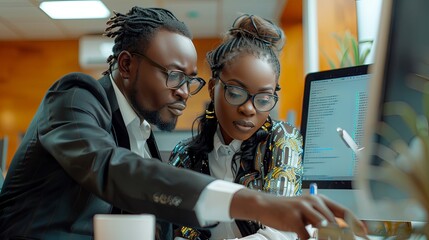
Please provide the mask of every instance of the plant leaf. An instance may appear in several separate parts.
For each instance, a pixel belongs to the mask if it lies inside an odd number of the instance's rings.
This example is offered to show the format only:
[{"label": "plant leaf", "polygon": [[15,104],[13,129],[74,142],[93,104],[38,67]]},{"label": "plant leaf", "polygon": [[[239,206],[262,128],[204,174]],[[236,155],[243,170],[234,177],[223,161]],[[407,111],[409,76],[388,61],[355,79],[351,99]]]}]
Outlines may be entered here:
[{"label": "plant leaf", "polygon": [[347,49],[343,52],[340,63],[340,67],[344,67],[348,65],[348,49]]},{"label": "plant leaf", "polygon": [[362,54],[359,60],[359,65],[362,65],[364,63],[370,52],[370,48],[369,48],[365,50]]},{"label": "plant leaf", "polygon": [[351,43],[353,51],[354,59],[355,66],[356,65],[360,65],[360,61],[359,57],[360,57],[359,53],[359,49],[357,41],[354,37],[351,37]]},{"label": "plant leaf", "polygon": [[336,67],[336,65],[332,59],[328,56],[324,50],[320,50],[322,51],[322,55],[325,57],[328,62],[329,65],[331,69],[335,69]]}]

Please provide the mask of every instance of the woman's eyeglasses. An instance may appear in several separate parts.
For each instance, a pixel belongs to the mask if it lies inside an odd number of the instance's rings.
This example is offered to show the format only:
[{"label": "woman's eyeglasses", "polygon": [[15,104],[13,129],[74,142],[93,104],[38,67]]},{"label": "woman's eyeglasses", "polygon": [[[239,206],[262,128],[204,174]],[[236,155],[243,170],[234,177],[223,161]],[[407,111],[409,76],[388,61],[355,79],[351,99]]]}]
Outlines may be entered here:
[{"label": "woman's eyeglasses", "polygon": [[252,95],[246,90],[241,87],[227,84],[218,77],[220,81],[224,86],[224,96],[227,102],[232,105],[236,106],[240,106],[246,102],[251,98],[252,99],[252,103],[255,108],[258,112],[267,112],[273,109],[276,104],[278,100],[278,96],[268,93],[259,93]]},{"label": "woman's eyeglasses", "polygon": [[182,85],[186,83],[188,88],[189,93],[190,95],[194,95],[200,91],[204,86],[206,83],[202,78],[198,77],[194,77],[186,75],[184,72],[176,70],[170,70],[157,63],[145,55],[141,53],[135,52],[131,52],[132,55],[135,55],[141,57],[145,59],[154,66],[161,70],[163,72],[167,74],[166,84],[167,88],[175,90],[179,89]]}]

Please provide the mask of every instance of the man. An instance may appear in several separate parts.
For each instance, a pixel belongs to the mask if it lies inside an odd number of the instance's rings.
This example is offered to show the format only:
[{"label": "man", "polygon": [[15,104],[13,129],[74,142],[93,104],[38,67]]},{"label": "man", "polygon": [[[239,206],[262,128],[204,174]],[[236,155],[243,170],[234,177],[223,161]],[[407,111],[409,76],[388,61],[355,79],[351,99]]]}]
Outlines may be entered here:
[{"label": "man", "polygon": [[126,14],[117,13],[109,20],[105,35],[115,38],[112,56],[108,59],[111,67],[99,81],[81,73],[70,73],[54,83],[45,96],[13,160],[0,195],[0,239],[92,239],[93,232],[92,219],[96,213],[154,213],[158,219],[190,226],[207,226],[218,221],[230,221],[234,218],[258,220],[262,223],[281,230],[295,231],[303,238],[309,238],[304,226],[308,224],[316,225],[334,220],[334,214],[342,217],[346,211],[328,200],[319,197],[309,196],[287,199],[279,198],[250,190],[187,170],[180,170],[160,162],[159,155],[149,124],[154,124],[165,131],[174,129],[177,119],[185,108],[189,95],[197,93],[205,83],[197,77],[197,55],[188,30],[171,12],[163,9],[147,9],[135,7]]}]

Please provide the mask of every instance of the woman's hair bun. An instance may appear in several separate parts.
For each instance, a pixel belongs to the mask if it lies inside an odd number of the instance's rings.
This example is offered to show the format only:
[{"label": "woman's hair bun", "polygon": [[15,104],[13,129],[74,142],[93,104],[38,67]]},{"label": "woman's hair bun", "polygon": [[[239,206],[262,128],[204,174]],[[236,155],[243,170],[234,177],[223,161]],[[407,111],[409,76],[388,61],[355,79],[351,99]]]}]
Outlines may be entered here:
[{"label": "woman's hair bun", "polygon": [[245,37],[259,40],[272,48],[278,52],[280,52],[285,42],[285,36],[282,30],[275,24],[271,21],[255,15],[243,14],[236,19],[227,34],[226,39],[234,38],[239,37]]}]

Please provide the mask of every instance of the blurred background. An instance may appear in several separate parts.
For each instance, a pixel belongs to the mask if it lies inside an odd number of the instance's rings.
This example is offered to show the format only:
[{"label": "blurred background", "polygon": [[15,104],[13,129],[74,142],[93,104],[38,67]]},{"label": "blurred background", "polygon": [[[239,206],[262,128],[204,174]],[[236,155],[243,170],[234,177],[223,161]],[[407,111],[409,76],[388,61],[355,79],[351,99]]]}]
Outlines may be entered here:
[{"label": "blurred background", "polygon": [[[85,72],[98,79],[103,71],[107,69],[105,50],[111,40],[102,36],[106,22],[113,11],[125,13],[133,6],[150,7],[162,7],[170,10],[191,29],[198,54],[198,74],[208,81],[210,76],[209,69],[205,59],[205,54],[219,43],[223,34],[230,26],[235,18],[243,13],[255,14],[274,21],[283,29],[287,37],[286,44],[281,55],[280,98],[279,103],[272,113],[274,118],[285,120],[299,127],[301,119],[301,108],[305,74],[312,71],[324,70],[340,66],[341,47],[343,36],[358,37],[357,16],[357,0],[171,0],[100,0],[108,8],[109,16],[98,19],[51,19],[39,6],[46,1],[36,0],[0,0],[0,130],[2,163],[1,167],[5,172],[43,96],[52,83],[62,76],[70,72]],[[178,120],[177,130],[189,130],[193,121],[202,111],[209,98],[207,90],[203,89],[200,93],[188,100],[188,109]]]}]

